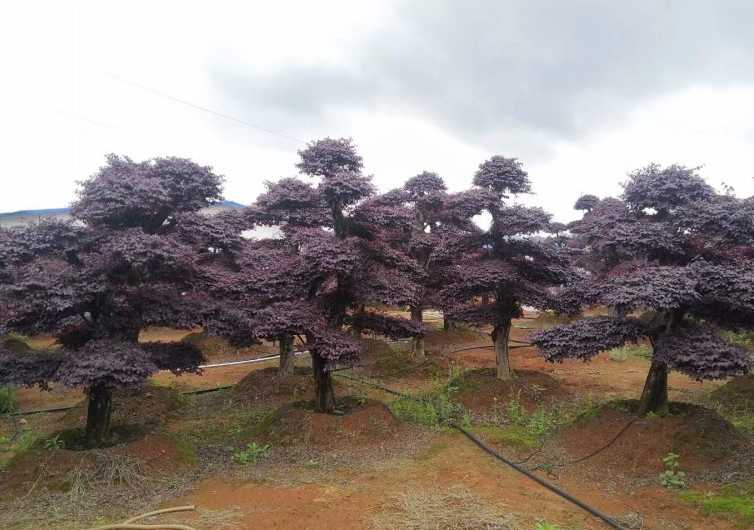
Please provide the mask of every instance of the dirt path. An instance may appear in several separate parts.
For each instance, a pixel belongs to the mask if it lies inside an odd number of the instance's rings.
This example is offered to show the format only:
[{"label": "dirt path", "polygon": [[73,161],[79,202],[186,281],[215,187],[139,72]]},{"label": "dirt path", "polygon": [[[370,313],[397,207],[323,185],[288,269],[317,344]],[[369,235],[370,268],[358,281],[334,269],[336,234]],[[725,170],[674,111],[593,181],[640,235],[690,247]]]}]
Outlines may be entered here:
[{"label": "dirt path", "polygon": [[[418,490],[432,491],[440,487],[464,486],[486,503],[499,507],[515,517],[516,528],[529,529],[542,519],[570,528],[589,530],[605,529],[604,524],[518,473],[493,461],[459,434],[438,434],[431,446],[414,459],[397,459],[371,472],[356,474],[344,469],[334,469],[328,479],[311,482],[305,475],[290,477],[292,484],[280,485],[261,482],[229,482],[217,477],[199,482],[193,493],[177,503],[192,503],[210,510],[238,509],[233,529],[335,529],[350,530],[369,528],[374,517],[395,495]],[[559,480],[560,486],[609,514],[622,516],[631,513],[650,514],[651,520],[644,519],[644,529],[719,529],[732,528],[730,524],[706,518],[690,507],[682,505],[665,489],[653,487],[618,493],[608,491],[601,485],[586,483],[579,477]]]}]

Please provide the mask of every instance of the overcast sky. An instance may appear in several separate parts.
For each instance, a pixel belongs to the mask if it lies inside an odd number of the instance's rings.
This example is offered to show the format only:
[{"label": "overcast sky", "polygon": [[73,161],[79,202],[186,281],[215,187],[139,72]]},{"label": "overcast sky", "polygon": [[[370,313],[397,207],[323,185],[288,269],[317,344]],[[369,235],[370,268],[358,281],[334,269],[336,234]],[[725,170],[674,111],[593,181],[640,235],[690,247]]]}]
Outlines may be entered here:
[{"label": "overcast sky", "polygon": [[478,164],[493,154],[520,158],[532,177],[535,194],[521,201],[543,206],[563,222],[576,217],[571,205],[580,194],[617,195],[628,171],[651,162],[703,165],[702,174],[716,187],[725,181],[744,197],[754,193],[754,3],[750,0],[548,1],[518,0],[412,1],[138,2],[8,2],[0,9],[3,80],[0,87],[3,172],[0,211],[66,206],[74,196],[75,182],[94,173],[109,151],[139,159],[168,155],[190,157],[226,176],[226,199],[252,203],[267,180],[295,174],[296,151],[306,141],[325,136],[352,136],[379,188],[385,192],[425,169],[438,172],[454,191],[467,187]]}]

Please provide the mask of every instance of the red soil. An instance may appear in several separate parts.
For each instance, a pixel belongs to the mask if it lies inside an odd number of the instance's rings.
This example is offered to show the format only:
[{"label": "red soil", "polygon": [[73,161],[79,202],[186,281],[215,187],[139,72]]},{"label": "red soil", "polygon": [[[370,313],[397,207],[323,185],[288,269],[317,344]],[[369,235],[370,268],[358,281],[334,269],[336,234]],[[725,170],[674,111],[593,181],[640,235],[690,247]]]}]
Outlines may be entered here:
[{"label": "red soil", "polygon": [[679,453],[681,469],[692,472],[713,472],[724,466],[735,466],[737,457],[744,451],[754,451],[749,441],[714,411],[691,405],[684,405],[673,415],[666,417],[642,418],[608,406],[601,409],[600,413],[568,428],[560,435],[560,442],[572,458],[579,458],[607,445],[629,422],[634,421],[629,428],[609,447],[587,461],[588,465],[603,472],[607,470],[629,476],[655,476],[665,469],[661,459],[671,452]]},{"label": "red soil", "polygon": [[311,370],[297,367],[294,374],[284,376],[278,375],[278,367],[267,367],[251,371],[233,387],[233,394],[235,399],[242,402],[257,403],[279,404],[306,399],[311,399],[314,394],[314,384]]},{"label": "red soil", "polygon": [[342,415],[333,415],[317,413],[304,409],[287,406],[278,411],[275,421],[269,432],[263,434],[261,438],[270,440],[279,445],[302,445],[323,448],[329,447],[343,449],[353,448],[360,449],[373,445],[379,445],[400,430],[401,424],[384,404],[376,401],[369,401]]}]

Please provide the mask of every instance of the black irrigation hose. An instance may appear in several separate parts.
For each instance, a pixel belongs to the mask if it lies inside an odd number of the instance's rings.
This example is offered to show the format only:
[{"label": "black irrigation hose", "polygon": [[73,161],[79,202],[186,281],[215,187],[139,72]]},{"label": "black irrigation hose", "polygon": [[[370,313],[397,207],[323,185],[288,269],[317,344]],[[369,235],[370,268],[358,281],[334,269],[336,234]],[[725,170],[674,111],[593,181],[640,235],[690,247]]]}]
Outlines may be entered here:
[{"label": "black irrigation hose", "polygon": [[58,407],[46,409],[42,409],[27,411],[12,412],[8,413],[2,414],[0,416],[23,416],[36,414],[45,413],[61,412],[69,410],[76,406],[64,406],[62,407]]},{"label": "black irrigation hose", "polygon": [[[539,484],[549,490],[601,520],[609,526],[617,530],[625,530],[615,520],[598,510],[586,504],[552,483],[541,478],[512,461],[506,458],[487,445],[480,439],[460,425],[454,422],[449,422],[449,426],[454,428],[463,434],[476,445],[485,452],[521,473]],[[420,402],[425,402],[426,400],[401,392],[391,389],[380,384],[346,375],[342,374],[337,374],[337,376],[363,384],[369,385],[384,391],[390,394]],[[616,440],[628,426],[615,438]],[[605,448],[601,448],[598,452]]]},{"label": "black irrigation hose", "polygon": [[598,510],[586,504],[550,482],[543,479],[504,457],[485,444],[480,439],[460,425],[451,422],[450,425],[461,432],[470,440],[481,449],[493,457],[509,466],[554,493],[591,514],[605,523],[612,528],[619,530],[624,530],[615,520]]},{"label": "black irrigation hose", "polygon": [[607,444],[587,455],[568,462],[561,466],[577,464],[595,456],[608,448],[620,438],[628,429],[628,428],[641,418],[636,417],[631,420],[615,435],[611,441]]}]

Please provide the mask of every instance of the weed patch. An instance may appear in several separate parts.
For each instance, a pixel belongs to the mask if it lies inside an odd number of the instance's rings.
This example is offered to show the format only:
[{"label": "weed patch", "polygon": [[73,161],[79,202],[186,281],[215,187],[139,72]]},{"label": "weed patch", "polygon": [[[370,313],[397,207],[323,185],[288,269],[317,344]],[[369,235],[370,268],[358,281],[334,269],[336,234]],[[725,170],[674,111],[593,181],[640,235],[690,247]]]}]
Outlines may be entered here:
[{"label": "weed patch", "polygon": [[754,482],[744,485],[734,485],[726,486],[720,493],[706,492],[683,492],[679,495],[684,501],[692,503],[700,509],[707,515],[716,515],[726,517],[740,524],[744,527],[751,527],[754,523]]},{"label": "weed patch", "polygon": [[258,444],[255,442],[249,442],[244,449],[238,450],[233,453],[233,458],[235,462],[242,465],[246,465],[252,463],[256,463],[264,459],[268,455],[271,448],[269,444]]},{"label": "weed patch", "polygon": [[389,407],[393,414],[401,420],[434,428],[440,428],[451,422],[458,422],[468,425],[469,421],[468,415],[463,406],[453,401],[450,396],[457,390],[453,385],[438,385],[433,391],[419,396],[417,398],[401,397],[391,402]]},{"label": "weed patch", "polygon": [[0,414],[3,414],[17,411],[17,401],[16,397],[15,392],[12,388],[8,387],[0,387]]},{"label": "weed patch", "polygon": [[637,357],[646,359],[650,359],[652,354],[652,350],[650,346],[645,344],[626,344],[622,346],[608,351],[609,360],[617,362],[623,362],[632,357]]},{"label": "weed patch", "polygon": [[590,417],[596,413],[598,406],[591,398],[570,403],[561,404],[548,408],[541,407],[530,412],[524,407],[518,395],[511,398],[505,405],[503,418],[501,424],[488,424],[478,427],[477,432],[486,436],[492,442],[504,443],[525,448],[532,448],[540,446],[558,430],[584,418]]}]

